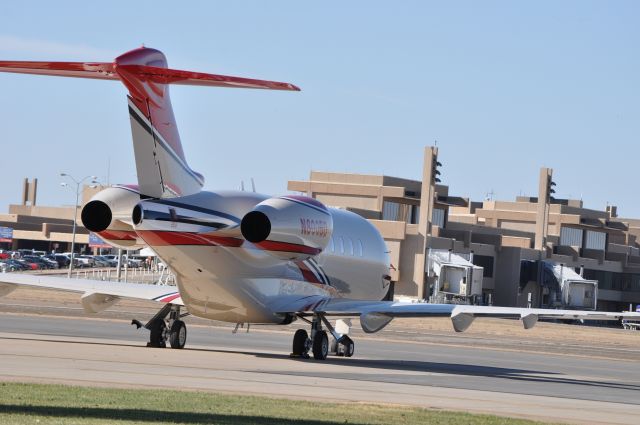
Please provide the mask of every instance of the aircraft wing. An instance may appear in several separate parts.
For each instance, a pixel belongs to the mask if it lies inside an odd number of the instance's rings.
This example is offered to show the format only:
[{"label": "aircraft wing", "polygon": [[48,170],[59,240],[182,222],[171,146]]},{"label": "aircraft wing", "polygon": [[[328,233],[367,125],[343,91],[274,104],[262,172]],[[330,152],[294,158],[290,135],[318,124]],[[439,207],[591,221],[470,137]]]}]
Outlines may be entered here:
[{"label": "aircraft wing", "polygon": [[81,279],[11,273],[1,273],[0,278],[0,296],[6,295],[18,287],[32,287],[58,290],[81,293],[81,303],[87,313],[97,313],[111,306],[121,299],[132,299],[156,301],[162,303],[169,303],[183,306],[184,304],[176,286],[171,286],[103,281],[87,279]]},{"label": "aircraft wing", "polygon": [[382,329],[396,317],[414,318],[421,317],[450,317],[455,331],[464,332],[472,323],[476,317],[514,318],[522,320],[525,329],[530,329],[541,319],[590,320],[609,320],[632,319],[640,320],[640,313],[624,312],[613,312],[520,308],[446,304],[410,303],[383,301],[362,301],[342,299],[330,299],[320,303],[311,310],[317,313],[323,313],[329,316],[359,316],[361,325],[364,331],[368,333],[373,333]]}]

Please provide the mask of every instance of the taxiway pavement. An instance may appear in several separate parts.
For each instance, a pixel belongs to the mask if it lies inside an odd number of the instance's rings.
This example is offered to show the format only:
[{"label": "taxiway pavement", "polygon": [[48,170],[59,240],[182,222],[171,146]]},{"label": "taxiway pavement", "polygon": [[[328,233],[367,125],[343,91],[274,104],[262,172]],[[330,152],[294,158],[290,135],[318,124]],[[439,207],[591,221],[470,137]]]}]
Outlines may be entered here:
[{"label": "taxiway pavement", "polygon": [[234,335],[229,327],[189,325],[187,348],[183,350],[145,348],[147,331],[139,330],[122,320],[74,318],[3,313],[0,352],[0,380],[67,383],[82,385],[131,386],[255,394],[321,400],[402,404],[450,410],[458,410],[572,423],[636,423],[640,415],[640,360],[617,360],[560,354],[520,352],[482,347],[465,347],[397,339],[356,338],[356,355],[352,358],[333,357],[324,362],[289,358],[292,330],[276,331],[253,327],[248,334],[242,329]]}]

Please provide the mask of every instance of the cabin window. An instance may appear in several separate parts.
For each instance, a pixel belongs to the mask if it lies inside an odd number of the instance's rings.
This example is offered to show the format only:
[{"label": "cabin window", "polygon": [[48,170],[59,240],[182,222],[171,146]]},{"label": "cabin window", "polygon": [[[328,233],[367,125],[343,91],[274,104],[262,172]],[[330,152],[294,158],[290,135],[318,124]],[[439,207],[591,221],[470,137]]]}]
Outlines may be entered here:
[{"label": "cabin window", "polygon": [[339,240],[339,248],[340,254],[344,254],[345,252],[345,248],[343,236],[342,238],[340,235]]},{"label": "cabin window", "polygon": [[353,256],[354,254],[354,249],[353,242],[351,238],[347,238],[347,254]]},{"label": "cabin window", "polygon": [[364,256],[363,255],[363,245],[361,240],[359,239],[357,240],[356,251],[356,255],[360,257]]}]

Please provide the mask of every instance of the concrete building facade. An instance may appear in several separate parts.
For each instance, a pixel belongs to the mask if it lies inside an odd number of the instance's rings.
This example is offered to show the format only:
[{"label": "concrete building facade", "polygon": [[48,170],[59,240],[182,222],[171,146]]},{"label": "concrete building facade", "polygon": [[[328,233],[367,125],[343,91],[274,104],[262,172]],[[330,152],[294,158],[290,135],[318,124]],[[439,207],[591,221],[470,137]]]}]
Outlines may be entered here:
[{"label": "concrete building facade", "polygon": [[[9,250],[26,249],[32,249],[46,251],[69,252],[71,248],[74,215],[77,222],[76,235],[76,252],[83,252],[88,251],[89,233],[82,225],[80,218],[80,205],[77,209],[72,206],[43,206],[37,205],[37,178],[32,181],[25,179],[23,185],[23,194],[21,204],[9,204],[7,214],[0,214],[0,226],[9,228],[13,230],[13,238],[11,242],[0,242],[0,248]],[[103,187],[92,188],[84,185],[82,192],[81,206]]]},{"label": "concrete building facade", "polygon": [[483,302],[504,306],[558,307],[552,287],[541,267],[544,262],[572,269],[587,279],[598,280],[598,309],[616,311],[628,309],[630,304],[640,304],[640,219],[617,218],[615,206],[602,211],[584,208],[581,201],[554,199],[553,192],[552,169],[542,168],[539,177],[539,196],[533,198],[519,197],[513,201],[488,200],[474,203],[467,198],[450,195],[450,188],[438,182],[437,149],[429,146],[424,152],[423,181],[419,181],[380,175],[368,175],[311,171],[309,181],[290,181],[287,189],[306,194],[330,206],[348,209],[370,220],[380,231],[389,247],[395,295],[426,299],[430,290],[429,278],[425,271],[425,258],[429,249],[447,250],[472,257],[473,263],[484,268],[483,289]]}]

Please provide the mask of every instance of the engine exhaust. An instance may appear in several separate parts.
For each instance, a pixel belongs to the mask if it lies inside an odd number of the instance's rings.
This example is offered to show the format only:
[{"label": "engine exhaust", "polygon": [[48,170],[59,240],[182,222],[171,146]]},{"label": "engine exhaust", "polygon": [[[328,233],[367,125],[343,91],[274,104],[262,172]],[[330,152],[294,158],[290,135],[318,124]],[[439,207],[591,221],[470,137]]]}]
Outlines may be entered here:
[{"label": "engine exhaust", "polygon": [[259,211],[251,211],[244,216],[241,222],[241,233],[245,239],[252,243],[259,243],[265,241],[269,236],[271,232],[271,223],[268,217],[263,213]]},{"label": "engine exhaust", "polygon": [[101,232],[107,229],[111,223],[112,219],[112,213],[110,208],[105,202],[98,200],[94,200],[87,203],[83,208],[81,214],[81,220],[85,228],[92,232]]}]

